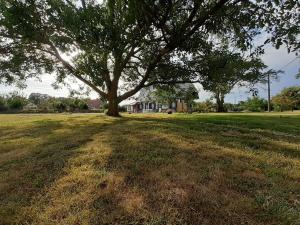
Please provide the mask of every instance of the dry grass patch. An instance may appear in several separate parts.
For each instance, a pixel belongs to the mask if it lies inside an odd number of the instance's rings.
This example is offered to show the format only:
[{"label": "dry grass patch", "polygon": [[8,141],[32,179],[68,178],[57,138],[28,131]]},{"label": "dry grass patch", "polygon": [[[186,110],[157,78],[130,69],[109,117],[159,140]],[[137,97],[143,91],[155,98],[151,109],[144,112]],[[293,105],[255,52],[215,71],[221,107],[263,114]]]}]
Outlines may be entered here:
[{"label": "dry grass patch", "polygon": [[81,224],[145,224],[149,225],[186,224],[298,224],[300,220],[300,207],[299,203],[300,181],[299,147],[300,143],[300,117],[296,114],[281,116],[277,114],[218,114],[188,115],[180,114],[168,115],[158,114],[136,115],[126,115],[122,118],[114,119],[94,114],[87,115],[76,114],[72,115],[0,115],[0,135],[0,220],[0,224],[46,224],[76,225]]}]

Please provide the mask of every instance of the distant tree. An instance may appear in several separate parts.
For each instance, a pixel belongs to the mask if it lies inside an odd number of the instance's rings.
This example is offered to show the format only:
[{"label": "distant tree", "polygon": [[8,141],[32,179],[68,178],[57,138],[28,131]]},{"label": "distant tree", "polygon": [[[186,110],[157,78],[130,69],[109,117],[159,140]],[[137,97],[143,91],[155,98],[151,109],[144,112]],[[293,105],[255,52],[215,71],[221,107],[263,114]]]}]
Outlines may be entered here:
[{"label": "distant tree", "polygon": [[285,88],[278,94],[272,98],[272,103],[274,104],[275,108],[279,109],[280,111],[287,110],[293,110],[299,107],[300,109],[300,86],[294,86],[286,88]]},{"label": "distant tree", "polygon": [[200,82],[205,90],[213,93],[213,96],[216,100],[217,108],[217,112],[222,112],[226,111],[224,107],[224,98],[236,85],[241,86],[246,86],[251,87],[258,82],[266,82],[268,74],[275,76],[278,72],[272,70],[266,71],[264,70],[268,67],[258,58],[253,56],[251,57],[244,57],[241,53],[235,52],[230,51],[227,46],[223,46],[223,47],[207,53],[203,55],[199,55],[195,62],[196,72],[199,73],[200,78]]},{"label": "distant tree", "polygon": [[23,96],[20,94],[16,92],[13,92],[9,94],[6,98],[7,105],[9,109],[14,110],[21,110],[27,103],[27,99]]},{"label": "distant tree", "polygon": [[88,106],[86,102],[82,99],[74,98],[76,99],[70,99],[69,105],[70,109],[70,110],[74,111],[72,110],[87,110],[88,108]]},{"label": "distant tree", "polygon": [[258,112],[265,111],[267,108],[267,104],[268,106],[267,100],[260,98],[256,96],[249,98],[241,104],[242,108],[245,110],[253,112]]},{"label": "distant tree", "polygon": [[65,101],[57,99],[56,99],[52,101],[53,109],[59,112],[63,112],[67,110],[67,103],[66,105]]},{"label": "distant tree", "polygon": [[189,85],[187,89],[181,89],[181,93],[182,97],[181,97],[185,102],[188,106],[189,111],[191,109],[194,102],[194,100],[198,99],[199,97],[198,91],[195,87],[194,85]]},{"label": "distant tree", "polygon": [[[181,73],[187,53],[206,48],[212,37],[225,37],[242,50],[246,50],[253,46],[253,37],[263,31],[271,35],[266,42],[271,42],[278,47],[285,43],[290,51],[300,49],[297,37],[299,33],[299,0],[293,0],[258,0],[254,1],[238,0],[142,0],[108,0],[102,1],[80,0],[0,0],[0,81],[9,83],[31,77],[38,77],[42,74],[56,74],[58,83],[64,82],[65,78],[72,76],[90,87],[109,102],[108,115],[113,116],[118,116],[118,103],[134,95],[143,87],[167,82],[171,83],[191,81],[194,77],[192,73]],[[123,90],[119,91],[122,83]]]},{"label": "distant tree", "polygon": [[38,106],[48,101],[50,101],[48,100],[52,97],[46,94],[35,93],[31,93],[28,98],[28,100]]},{"label": "distant tree", "polygon": [[88,105],[85,101],[81,100],[78,104],[78,108],[81,110],[88,110],[89,109]]},{"label": "distant tree", "polygon": [[194,108],[195,111],[206,113],[210,112],[214,112],[216,111],[216,107],[214,103],[211,100],[207,99],[207,100],[203,102],[199,102],[195,103]]},{"label": "distant tree", "polygon": [[153,95],[153,99],[154,99],[158,102],[162,104],[165,104],[171,107],[172,103],[176,101],[179,97],[179,93],[178,89],[173,86],[159,86],[161,87],[157,87],[157,88],[152,95]]}]

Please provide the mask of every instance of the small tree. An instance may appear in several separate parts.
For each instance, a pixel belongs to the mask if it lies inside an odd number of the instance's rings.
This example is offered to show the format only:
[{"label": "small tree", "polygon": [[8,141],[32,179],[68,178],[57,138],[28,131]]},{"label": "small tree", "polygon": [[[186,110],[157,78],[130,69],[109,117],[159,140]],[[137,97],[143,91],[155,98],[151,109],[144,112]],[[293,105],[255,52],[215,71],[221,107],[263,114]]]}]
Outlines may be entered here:
[{"label": "small tree", "polygon": [[256,96],[249,98],[241,105],[244,110],[247,110],[253,112],[258,112],[265,111],[267,108],[267,104],[268,106],[267,100],[260,98]]},{"label": "small tree", "polygon": [[187,89],[182,89],[181,92],[182,98],[186,103],[188,106],[188,110],[191,110],[192,108],[192,106],[194,102],[194,100],[199,98],[198,92],[194,85],[189,85]]},{"label": "small tree", "polygon": [[278,94],[272,98],[272,102],[276,108],[277,108],[281,111],[286,110],[286,109],[293,110],[297,108],[297,106],[300,107],[300,86],[293,86],[291,87],[285,88]]}]

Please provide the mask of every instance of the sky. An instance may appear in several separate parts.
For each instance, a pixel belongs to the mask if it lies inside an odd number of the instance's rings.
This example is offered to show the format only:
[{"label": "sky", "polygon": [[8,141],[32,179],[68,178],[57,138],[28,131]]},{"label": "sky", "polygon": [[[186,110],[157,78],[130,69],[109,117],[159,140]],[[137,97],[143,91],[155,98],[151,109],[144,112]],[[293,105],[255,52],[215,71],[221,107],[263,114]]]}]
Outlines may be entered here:
[{"label": "sky", "polygon": [[[269,45],[270,46],[265,47],[265,53],[262,57],[262,59],[267,66],[271,69],[277,70],[281,69],[285,72],[280,75],[279,81],[273,81],[271,85],[271,97],[278,93],[285,87],[296,85],[300,86],[300,79],[296,79],[295,77],[300,67],[300,57],[296,58],[295,54],[293,53],[288,54],[286,49],[284,48],[277,50],[273,47]],[[0,85],[0,95],[7,94],[13,91],[18,91],[22,93],[26,96],[29,96],[30,93],[39,93],[46,94],[57,97],[67,97],[69,94],[69,90],[65,87],[57,90],[52,87],[52,84],[55,80],[55,74],[51,75],[41,75],[41,81],[34,79],[30,79],[26,82],[27,84],[27,88],[21,90],[13,86],[8,86]],[[251,94],[244,88],[234,88],[231,93],[226,96],[225,101],[232,103],[237,103],[240,101],[247,99],[247,97],[251,97]],[[211,94],[202,90],[200,86],[196,86],[199,90],[199,101],[203,101],[211,97]],[[267,89],[266,85],[258,84],[259,92],[259,97],[267,98]],[[98,96],[95,92],[91,92],[89,97],[93,98],[97,98]],[[125,101],[123,104],[127,102]]]},{"label": "sky", "polygon": [[[296,57],[295,53],[288,54],[286,49],[282,48],[278,50],[271,46],[265,47],[265,53],[262,57],[263,62],[270,68],[267,69],[283,70],[283,73],[279,75],[279,79],[271,82],[271,96],[273,96],[280,92],[283,88],[291,86],[296,86],[294,85],[300,86],[300,79],[296,79],[295,77],[298,72],[300,68],[300,57]],[[251,94],[249,94],[247,89],[243,88],[235,88],[230,94],[226,96],[225,101],[233,103],[237,103],[239,101],[247,99],[247,97],[251,97]],[[264,84],[257,84],[259,91],[259,96],[266,99],[267,97],[267,84],[263,85]]]}]

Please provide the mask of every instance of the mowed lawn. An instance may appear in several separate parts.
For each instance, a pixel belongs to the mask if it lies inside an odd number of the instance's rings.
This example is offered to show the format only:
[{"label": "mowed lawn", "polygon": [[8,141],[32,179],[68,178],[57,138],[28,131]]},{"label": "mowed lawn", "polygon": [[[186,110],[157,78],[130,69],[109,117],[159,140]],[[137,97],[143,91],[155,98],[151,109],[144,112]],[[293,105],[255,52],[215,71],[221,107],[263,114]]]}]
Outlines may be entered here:
[{"label": "mowed lawn", "polygon": [[0,225],[18,224],[53,225],[125,224],[170,225],[201,224],[205,225],[274,224],[300,224],[300,113],[244,114],[140,114],[132,115],[124,114],[122,118],[111,118],[98,114],[0,115]]}]

